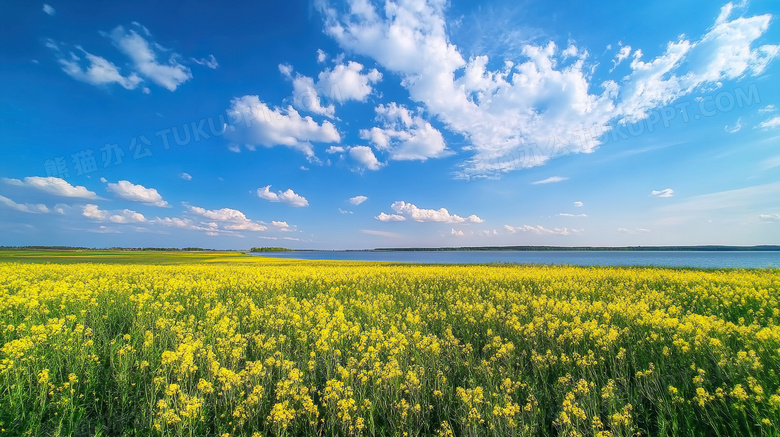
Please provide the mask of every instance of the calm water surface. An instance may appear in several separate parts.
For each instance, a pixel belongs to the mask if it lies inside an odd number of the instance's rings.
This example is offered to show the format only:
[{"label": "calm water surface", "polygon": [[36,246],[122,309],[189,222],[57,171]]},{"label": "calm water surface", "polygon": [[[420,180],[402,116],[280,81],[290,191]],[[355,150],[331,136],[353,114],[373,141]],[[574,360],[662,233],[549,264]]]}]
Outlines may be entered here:
[{"label": "calm water surface", "polygon": [[346,260],[424,263],[491,263],[495,262],[527,264],[551,264],[617,266],[629,266],[633,265],[650,266],[712,268],[780,268],[780,252],[673,251],[637,252],[633,251],[448,251],[329,251],[325,252],[286,252],[257,255],[281,258],[316,260]]}]

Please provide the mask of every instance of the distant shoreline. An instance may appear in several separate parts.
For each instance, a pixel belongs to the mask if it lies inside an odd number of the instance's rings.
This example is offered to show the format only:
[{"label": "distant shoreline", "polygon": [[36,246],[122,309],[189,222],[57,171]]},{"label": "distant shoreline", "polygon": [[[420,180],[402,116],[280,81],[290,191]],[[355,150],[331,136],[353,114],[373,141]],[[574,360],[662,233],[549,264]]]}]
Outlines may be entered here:
[{"label": "distant shoreline", "polygon": [[704,245],[700,246],[627,246],[615,247],[593,246],[576,246],[572,247],[562,246],[496,246],[462,247],[422,248],[377,248],[373,251],[780,251],[780,245],[735,246],[717,245]]},{"label": "distant shoreline", "polygon": [[[458,247],[418,248],[411,247],[401,248],[348,249],[339,250],[317,249],[292,249],[293,252],[431,252],[472,251],[517,251],[540,252],[565,251],[635,251],[639,252],[646,251],[703,251],[754,252],[780,251],[780,245],[733,246],[719,245],[703,245],[699,246],[624,246],[618,247],[596,246],[492,246]],[[272,253],[270,252],[252,252],[256,253]]]}]

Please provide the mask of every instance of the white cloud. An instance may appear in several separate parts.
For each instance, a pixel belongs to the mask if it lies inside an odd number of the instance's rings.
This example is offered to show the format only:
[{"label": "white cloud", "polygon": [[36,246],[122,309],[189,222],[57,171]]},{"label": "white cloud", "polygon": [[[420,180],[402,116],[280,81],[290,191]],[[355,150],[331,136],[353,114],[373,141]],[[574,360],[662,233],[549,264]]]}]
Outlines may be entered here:
[{"label": "white cloud", "polygon": [[[82,54],[85,58],[85,60],[70,51],[68,58],[59,55],[58,61],[63,71],[74,79],[96,86],[101,86],[116,83],[126,89],[135,89],[142,80],[140,76],[133,72],[126,76],[121,73],[116,65],[104,58],[87,52],[82,49]],[[57,47],[50,44],[49,47]],[[86,63],[84,67],[80,65]]]},{"label": "white cloud", "polygon": [[248,221],[239,223],[226,225],[224,227],[225,230],[232,231],[245,230],[257,232],[261,232],[267,230],[267,227],[264,225],[250,221]]},{"label": "white cloud", "polygon": [[406,218],[400,215],[394,214],[387,214],[383,212],[382,211],[379,215],[375,216],[375,220],[376,219],[383,222],[397,222],[404,221],[407,219]]},{"label": "white cloud", "polygon": [[761,113],[774,112],[776,109],[775,105],[771,104],[759,109],[758,112]]},{"label": "white cloud", "polygon": [[350,100],[365,101],[368,95],[373,91],[372,84],[379,82],[382,78],[382,74],[375,69],[370,70],[367,74],[362,74],[363,64],[352,61],[346,64],[339,64],[331,69],[326,69],[319,73],[316,83],[312,77],[297,74],[293,75],[293,67],[287,64],[280,64],[279,69],[281,73],[293,82],[293,104],[296,109],[311,112],[333,118],[335,114],[335,108],[333,104],[323,105],[322,98],[342,104]]},{"label": "white cloud", "polygon": [[739,132],[742,128],[743,126],[742,122],[742,118],[740,117],[733,126],[726,125],[724,128],[725,132],[730,133],[735,133]]},{"label": "white cloud", "polygon": [[[63,71],[74,79],[98,86],[108,85],[116,83],[126,89],[136,89],[145,79],[174,92],[180,85],[193,77],[189,68],[180,62],[181,56],[151,40],[151,34],[148,29],[134,21],[131,29],[126,29],[122,26],[118,26],[108,33],[101,32],[102,35],[110,39],[115,47],[131,61],[129,66],[130,72],[123,74],[118,66],[104,57],[92,54],[78,46],[75,46],[76,51],[65,52],[57,42],[47,39],[46,46],[54,50]],[[212,55],[208,59],[192,60],[213,69],[217,66],[216,59]],[[147,86],[140,89],[147,94],[151,92]],[[160,62],[157,57],[167,57]],[[135,31],[140,31],[144,36]]]},{"label": "white cloud", "polygon": [[153,224],[158,224],[164,226],[180,228],[187,228],[192,225],[192,221],[188,219],[174,218],[170,218],[168,217],[160,218],[159,217],[149,222]]},{"label": "white cloud", "polygon": [[413,114],[405,107],[394,102],[387,105],[380,105],[375,108],[378,121],[382,122],[382,127],[374,127],[369,130],[365,129],[360,131],[360,138],[372,141],[378,150],[384,150],[389,152],[391,160],[417,160],[424,161],[430,158],[438,158],[452,154],[447,148],[441,133],[419,115]]},{"label": "white cloud", "polygon": [[342,214],[354,214],[354,212],[353,211],[345,210],[341,208],[338,208],[338,211]]},{"label": "white cloud", "polygon": [[575,207],[581,207],[583,206],[583,202],[579,201],[575,201],[574,204]]},{"label": "white cloud", "polygon": [[98,205],[92,204],[88,204],[83,207],[82,214],[85,217],[95,220],[101,221],[107,219],[110,214],[106,211],[99,209]]},{"label": "white cloud", "polygon": [[227,222],[240,223],[250,221],[242,211],[229,208],[223,208],[216,210],[208,210],[204,208],[195,206],[186,205],[187,209],[191,212],[212,220],[220,222]]},{"label": "white cloud", "polygon": [[3,181],[12,185],[30,187],[52,194],[65,197],[89,199],[96,199],[97,195],[93,192],[88,190],[83,186],[73,186],[61,178],[51,177],[40,177],[35,176],[31,177],[25,177],[23,181],[16,179],[3,178]]},{"label": "white cloud", "polygon": [[43,204],[19,204],[8,198],[0,195],[0,204],[3,204],[8,207],[17,211],[29,213],[48,213],[49,210],[47,206]]},{"label": "white cloud", "polygon": [[583,229],[556,228],[547,228],[541,225],[534,226],[530,225],[515,226],[505,225],[503,229],[512,234],[520,232],[522,233],[527,232],[542,235],[563,235],[563,236],[579,234],[583,232]]},{"label": "white cloud", "polygon": [[[177,61],[180,57],[177,53],[172,53],[165,64],[158,62],[156,53],[152,46],[159,49],[162,47],[155,43],[151,44],[133,29],[126,30],[123,26],[118,26],[107,35],[119,50],[131,59],[137,72],[147,79],[171,91],[175,91],[179,85],[192,78],[191,70]],[[149,32],[146,28],[135,23],[139,27],[149,36]]]},{"label": "white cloud", "polygon": [[116,65],[102,57],[83,51],[83,55],[88,63],[86,67],[82,68],[80,64],[81,58],[70,52],[70,59],[62,58],[58,59],[63,71],[74,79],[93,85],[98,86],[107,85],[115,83],[129,90],[135,89],[142,80],[136,73],[131,73],[126,76],[122,75]]},{"label": "white cloud", "polygon": [[199,59],[191,58],[193,61],[200,65],[203,65],[211,69],[216,69],[219,65],[216,59],[213,54],[212,56],[211,53],[208,58],[203,58]]},{"label": "white cloud", "polygon": [[369,199],[368,198],[367,196],[359,195],[349,199],[349,202],[354,205],[359,205]]},{"label": "white cloud", "polygon": [[317,61],[318,63],[322,63],[326,61],[328,57],[327,53],[320,49],[318,49],[317,52]]},{"label": "white cloud", "polygon": [[674,190],[670,188],[666,188],[666,189],[659,190],[655,190],[651,191],[651,196],[655,197],[666,198],[673,197],[674,193]]},{"label": "white cloud", "polygon": [[766,120],[758,125],[759,129],[767,130],[776,128],[780,126],[780,116],[779,116]]},{"label": "white cloud", "polygon": [[391,205],[391,209],[398,214],[401,214],[413,220],[420,222],[462,223],[482,223],[484,220],[475,215],[471,215],[465,218],[454,214],[450,214],[446,208],[441,208],[437,210],[431,209],[422,209],[413,204],[402,201],[396,201]]},{"label": "white cloud", "polygon": [[362,74],[363,65],[353,61],[348,62],[350,63],[337,65],[332,69],[322,71],[318,76],[317,89],[332,100],[341,103],[351,100],[361,101],[365,101],[368,95],[373,91],[372,85],[382,80],[382,74],[375,69],[371,69],[366,74]]},{"label": "white cloud", "polygon": [[759,219],[763,221],[780,221],[780,214],[759,214]]},{"label": "white cloud", "polygon": [[613,67],[609,70],[611,72],[627,58],[628,58],[631,52],[631,46],[622,46],[618,52],[613,60]]},{"label": "white cloud", "polygon": [[227,112],[234,121],[239,121],[236,125],[227,127],[227,135],[229,139],[242,144],[250,150],[254,150],[258,146],[268,147],[283,146],[289,147],[300,151],[310,158],[314,156],[311,142],[336,143],[340,142],[341,138],[334,125],[327,121],[320,124],[316,123],[311,117],[302,117],[292,106],[285,109],[276,108],[272,109],[259,100],[258,96],[247,95],[239,98],[234,98]]},{"label": "white cloud", "polygon": [[309,205],[307,199],[295,193],[290,189],[276,193],[270,191],[270,185],[257,189],[257,195],[261,198],[273,202],[282,202],[298,207],[304,207]]},{"label": "white cloud", "polygon": [[366,146],[357,146],[349,148],[349,156],[360,164],[367,169],[375,171],[380,169],[383,164],[378,161],[371,148]]},{"label": "white cloud", "polygon": [[531,183],[535,185],[538,184],[542,184],[555,183],[564,181],[569,179],[566,177],[555,176],[533,182]]},{"label": "white cloud", "polygon": [[57,13],[56,12],[55,8],[54,8],[48,4],[43,4],[43,6],[42,11],[51,16],[53,16]]},{"label": "white cloud", "polygon": [[345,10],[321,1],[319,7],[325,18],[325,30],[343,49],[371,58],[388,70],[399,75],[412,100],[420,103],[451,130],[464,136],[474,154],[464,165],[460,178],[483,177],[543,164],[553,157],[594,151],[601,143],[612,122],[628,122],[647,118],[649,111],[705,87],[719,87],[724,80],[759,75],[780,50],[780,46],[754,44],[767,30],[771,15],[740,17],[728,21],[732,6],[726,6],[715,24],[699,40],[689,41],[683,37],[670,43],[659,57],[643,62],[641,50],[622,49],[616,60],[630,60],[630,72],[615,80],[592,83],[598,60],[589,61],[587,52],[571,44],[563,51],[552,42],[540,45],[523,44],[521,62],[505,62],[500,69],[488,70],[490,59],[477,53],[465,59],[460,48],[449,40],[445,15],[446,1],[427,1],[383,3],[379,6],[362,0],[349,0]]},{"label": "white cloud", "polygon": [[147,188],[139,184],[137,185],[125,180],[121,180],[116,183],[107,183],[107,189],[121,198],[125,200],[144,203],[145,204],[161,207],[166,207],[169,205],[154,188]]},{"label": "white cloud", "polygon": [[109,219],[111,222],[118,223],[143,223],[147,221],[145,217],[141,214],[137,212],[127,209],[123,209],[120,213],[110,216]]},{"label": "white cloud", "polygon": [[290,231],[294,230],[294,227],[290,225],[285,221],[272,221],[271,224],[275,227],[282,231]]},{"label": "white cloud", "polygon": [[261,232],[268,229],[265,224],[251,220],[241,211],[229,208],[223,208],[216,210],[208,210],[204,208],[190,205],[185,205],[188,211],[213,221],[204,223],[200,226],[192,226],[191,229],[203,231],[209,236],[215,236],[221,233],[236,236],[242,236],[235,231],[246,231]]},{"label": "white cloud", "polygon": [[331,104],[323,107],[320,95],[320,93],[311,77],[300,75],[296,75],[293,79],[292,74],[292,67],[285,64],[279,64],[280,72],[292,80],[293,86],[293,104],[296,109],[310,112],[332,118],[335,116],[335,107]]},{"label": "white cloud", "polygon": [[187,181],[191,181],[192,180],[192,176],[190,174],[186,173],[181,173],[180,176],[183,180]]},{"label": "white cloud", "polygon": [[559,213],[558,216],[564,217],[581,218],[588,217],[588,215],[586,214],[579,214],[563,213]]},{"label": "white cloud", "polygon": [[619,227],[616,232],[630,234],[634,235],[639,234],[652,232],[648,229],[642,228],[627,228]]},{"label": "white cloud", "polygon": [[329,148],[324,151],[328,154],[343,153],[344,153],[346,149],[344,147],[340,146],[330,146]]},{"label": "white cloud", "polygon": [[460,230],[455,230],[454,228],[452,229],[451,230],[450,235],[458,237],[462,237],[466,235],[464,231]]}]

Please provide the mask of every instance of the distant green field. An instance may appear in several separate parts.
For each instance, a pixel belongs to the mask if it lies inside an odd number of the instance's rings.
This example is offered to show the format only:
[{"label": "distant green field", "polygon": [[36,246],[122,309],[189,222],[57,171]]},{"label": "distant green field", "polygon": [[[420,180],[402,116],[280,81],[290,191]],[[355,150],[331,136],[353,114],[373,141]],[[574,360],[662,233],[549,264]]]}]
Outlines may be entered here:
[{"label": "distant green field", "polygon": [[179,251],[119,251],[97,250],[0,250],[0,262],[54,263],[58,264],[81,263],[136,264],[149,264],[164,265],[187,264],[202,262],[237,262],[246,261],[251,262],[254,257],[241,252],[207,252],[195,251],[191,252]]}]

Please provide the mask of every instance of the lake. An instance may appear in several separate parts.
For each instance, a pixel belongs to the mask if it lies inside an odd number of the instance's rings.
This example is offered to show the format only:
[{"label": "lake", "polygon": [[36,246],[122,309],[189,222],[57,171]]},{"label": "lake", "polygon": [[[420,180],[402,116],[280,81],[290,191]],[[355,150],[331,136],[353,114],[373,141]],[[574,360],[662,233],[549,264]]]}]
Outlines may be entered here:
[{"label": "lake", "polygon": [[324,251],[320,252],[303,252],[253,253],[253,255],[292,259],[374,261],[421,263],[463,264],[468,263],[501,263],[602,266],[649,266],[715,268],[780,268],[780,251],[580,251]]}]

